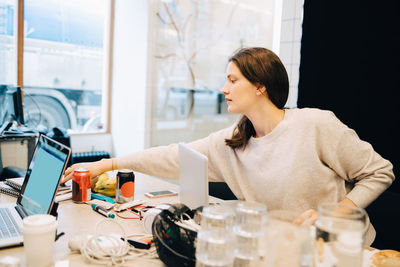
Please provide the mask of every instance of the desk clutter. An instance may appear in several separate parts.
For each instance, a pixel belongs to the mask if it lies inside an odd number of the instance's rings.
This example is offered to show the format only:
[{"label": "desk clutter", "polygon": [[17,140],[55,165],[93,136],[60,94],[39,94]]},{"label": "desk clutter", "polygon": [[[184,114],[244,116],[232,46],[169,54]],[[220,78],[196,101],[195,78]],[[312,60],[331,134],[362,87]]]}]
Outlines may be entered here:
[{"label": "desk clutter", "polygon": [[[297,218],[297,214],[289,211],[276,210],[267,212],[266,207],[259,203],[253,202],[237,201],[233,203],[223,203],[192,210],[181,204],[176,204],[164,209],[156,216],[152,225],[153,242],[156,246],[159,258],[168,266],[227,266],[300,267],[308,266],[317,267],[390,267],[400,266],[400,252],[393,250],[364,249],[357,239],[364,234],[351,223],[343,225],[343,220],[338,223],[335,219],[328,229],[323,230],[318,225],[314,227],[307,219],[300,224],[294,223],[293,219]],[[335,233],[335,237],[320,234],[324,232]],[[343,217],[347,217],[348,213],[342,213]]]},{"label": "desk clutter", "polygon": [[[121,262],[135,259],[139,253],[145,257],[154,258],[158,257],[166,266],[250,266],[281,267],[292,266],[296,267],[311,266],[317,267],[334,266],[341,267],[400,266],[400,253],[395,251],[377,254],[379,251],[372,249],[367,250],[357,249],[358,243],[354,242],[357,232],[349,231],[337,232],[339,236],[344,234],[351,238],[344,243],[346,239],[342,238],[335,241],[330,241],[323,238],[316,239],[316,228],[305,222],[301,225],[294,225],[292,221],[292,213],[284,211],[273,211],[267,212],[266,207],[259,203],[238,201],[220,204],[215,204],[193,210],[182,204],[165,204],[154,206],[146,204],[147,200],[136,200],[130,204],[107,203],[109,212],[113,210],[117,217],[124,219],[135,219],[141,221],[145,229],[151,224],[151,230],[134,238],[126,237],[138,243],[135,252],[131,251],[118,257],[110,253],[101,257],[113,257],[114,262]],[[113,233],[116,245],[123,247],[125,238],[119,234]],[[372,259],[379,260],[393,265],[370,265]],[[110,240],[105,241],[108,237],[99,234],[104,246],[108,247]],[[150,247],[154,249],[146,252],[139,251]],[[89,236],[85,242],[92,246]],[[122,215],[121,210],[132,216]],[[126,209],[118,210],[124,204]],[[97,257],[95,251],[92,257]],[[96,202],[101,205],[102,200]],[[143,244],[154,244],[154,247],[149,245]],[[112,220],[117,225],[118,221]],[[342,249],[336,249],[340,245]]]},{"label": "desk clutter", "polygon": [[[0,193],[6,194],[12,196],[16,198],[18,198],[21,191],[21,188],[24,181],[24,177],[19,177],[15,178],[10,178],[3,180],[5,181],[0,181]],[[55,202],[59,202],[71,199],[72,197],[72,192],[71,187],[67,186],[59,186],[58,191],[56,195]]]},{"label": "desk clutter", "polygon": [[[157,259],[157,254],[155,250],[151,248],[151,236],[149,235],[138,234],[133,236],[127,236],[124,230],[119,223],[113,220],[104,219],[98,222],[95,227],[95,231],[93,235],[87,235],[85,236],[81,235],[72,237],[69,241],[68,246],[73,253],[81,253],[90,263],[100,264],[110,266],[126,266],[128,261],[138,259]],[[119,233],[104,234],[102,228],[103,224],[114,224],[119,229]]]},{"label": "desk clutter", "polygon": [[6,182],[2,181],[0,183],[0,193],[12,196],[16,198],[19,196],[20,190],[18,190],[8,185]]},{"label": "desk clutter", "polygon": [[[293,224],[294,219],[299,215],[290,211],[268,210],[264,204],[242,201],[228,201],[192,209],[180,203],[175,204],[163,203],[158,199],[148,198],[144,195],[142,199],[134,198],[134,187],[125,191],[130,193],[133,200],[127,201],[122,199],[118,201],[115,196],[107,196],[95,191],[86,192],[90,198],[80,204],[76,204],[72,201],[65,203],[70,211],[72,206],[84,210],[94,222],[91,228],[78,235],[71,234],[70,230],[61,229],[67,234],[68,238],[64,237],[72,254],[77,253],[91,263],[113,266],[134,264],[136,260],[161,261],[168,266],[246,266],[277,267],[281,266],[310,267],[354,266],[358,267],[400,266],[400,253],[396,251],[388,251],[384,253],[373,249],[363,250],[362,244],[365,222],[363,209],[355,209],[351,220],[345,217],[333,218],[325,215],[330,213],[330,206],[325,207],[325,214],[321,213],[315,227],[306,217],[300,224]],[[97,177],[97,181],[115,179],[114,187],[115,193],[119,186],[117,171]],[[70,185],[67,189],[60,187],[59,192],[72,189]],[[2,184],[14,190],[18,190],[10,186],[6,182]],[[20,185],[22,180],[11,180]],[[126,232],[134,226],[134,231]],[[357,222],[353,222],[353,218],[358,218]],[[143,230],[137,229],[140,225]],[[59,221],[59,226],[64,222]],[[126,171],[120,173],[131,173]]]}]

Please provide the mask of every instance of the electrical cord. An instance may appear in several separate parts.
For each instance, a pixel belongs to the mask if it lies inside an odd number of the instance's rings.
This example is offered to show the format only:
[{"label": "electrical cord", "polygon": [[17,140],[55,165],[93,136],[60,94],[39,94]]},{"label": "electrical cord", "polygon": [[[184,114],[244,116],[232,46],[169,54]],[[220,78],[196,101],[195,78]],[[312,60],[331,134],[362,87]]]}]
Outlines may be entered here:
[{"label": "electrical cord", "polygon": [[[131,235],[127,237],[123,228],[117,221],[109,219],[105,219],[97,222],[95,229],[95,234],[81,243],[80,251],[82,255],[92,263],[110,266],[121,266],[125,265],[126,261],[136,259],[140,257],[142,259],[157,259],[158,257],[156,250],[154,248],[147,250],[136,249],[127,242],[128,237],[139,236],[148,237],[148,235],[140,234]],[[113,234],[101,234],[101,226],[105,223],[112,223],[116,224],[122,233],[123,241],[122,241],[120,236]],[[128,266],[132,266],[131,262]]]},{"label": "electrical cord", "polygon": [[[126,209],[120,212],[116,212],[117,217],[124,219],[137,219],[142,220],[143,218],[143,212],[145,212],[150,209],[154,207],[152,206],[148,206],[138,205]],[[126,217],[119,214],[124,212],[130,212],[130,213],[135,215],[135,217]]]},{"label": "electrical cord", "polygon": [[[36,121],[35,127],[39,125],[41,123],[42,117],[41,111],[39,106],[35,99],[34,99],[33,95],[32,95],[28,93],[24,92],[24,96],[28,96],[32,101],[36,107],[38,111],[39,116],[38,121]],[[32,120],[31,119],[29,115],[28,117],[28,121]],[[29,113],[26,114],[30,115]]]}]

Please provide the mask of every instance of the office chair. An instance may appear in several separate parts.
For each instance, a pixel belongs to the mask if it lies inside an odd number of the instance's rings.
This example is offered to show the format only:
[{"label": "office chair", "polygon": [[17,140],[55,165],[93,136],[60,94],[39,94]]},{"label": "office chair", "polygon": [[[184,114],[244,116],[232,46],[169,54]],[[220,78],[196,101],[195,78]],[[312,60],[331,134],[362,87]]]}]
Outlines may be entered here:
[{"label": "office chair", "polygon": [[[26,173],[26,169],[16,166],[4,166],[3,164],[2,153],[2,148],[1,144],[4,140],[8,140],[8,137],[1,137],[0,140],[0,181],[2,181],[7,178],[24,177]],[[30,161],[36,142],[36,135],[32,134],[27,134],[23,136],[20,135],[16,136],[9,136],[11,141],[12,142],[21,143],[27,142],[27,147],[28,153],[27,158],[27,162],[31,162]],[[5,156],[4,153],[3,156]]]},{"label": "office chair", "polygon": [[5,179],[19,177],[25,177],[26,171],[16,166],[8,166],[3,168],[0,162],[0,181],[4,181]]},{"label": "office chair", "polygon": [[225,182],[209,182],[209,195],[218,198],[225,200],[237,200],[236,196],[233,193]]}]

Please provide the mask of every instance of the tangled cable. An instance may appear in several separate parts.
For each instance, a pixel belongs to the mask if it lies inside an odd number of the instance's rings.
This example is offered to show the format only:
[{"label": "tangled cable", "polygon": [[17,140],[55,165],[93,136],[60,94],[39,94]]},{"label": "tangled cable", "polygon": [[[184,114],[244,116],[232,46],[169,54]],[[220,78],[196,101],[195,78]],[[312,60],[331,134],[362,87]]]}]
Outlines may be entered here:
[{"label": "tangled cable", "polygon": [[[138,258],[154,259],[158,258],[155,248],[148,250],[139,250],[130,245],[127,241],[128,238],[122,226],[117,221],[110,219],[105,219],[97,222],[95,229],[95,235],[91,236],[85,240],[81,242],[80,252],[88,260],[93,263],[111,266],[123,266],[127,260],[132,260]],[[123,241],[120,235],[112,234],[104,234],[99,231],[101,225],[108,222],[116,224],[123,234]],[[143,234],[132,235],[133,236],[147,236]]]}]

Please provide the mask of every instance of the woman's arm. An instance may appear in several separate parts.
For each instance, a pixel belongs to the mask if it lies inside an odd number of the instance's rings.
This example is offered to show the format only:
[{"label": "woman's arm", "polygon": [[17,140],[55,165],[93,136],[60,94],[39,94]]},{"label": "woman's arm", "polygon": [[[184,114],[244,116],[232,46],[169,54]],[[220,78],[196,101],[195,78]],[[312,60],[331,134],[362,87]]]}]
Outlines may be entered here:
[{"label": "woman's arm", "polygon": [[110,159],[103,159],[99,161],[87,163],[81,163],[75,164],[68,168],[66,170],[64,174],[64,178],[61,183],[64,183],[72,179],[73,174],[74,170],[75,170],[79,168],[86,168],[90,170],[91,178],[93,178],[105,172],[113,170],[118,169],[114,158]]},{"label": "woman's arm", "polygon": [[[96,162],[75,164],[66,170],[63,183],[71,179],[74,170],[82,167],[87,168],[90,170],[92,178],[108,171],[120,169],[131,169],[134,171],[163,178],[173,179],[177,179],[179,175],[179,167],[178,144],[170,144],[172,145],[154,147],[119,157],[110,159],[104,159]],[[225,146],[224,139],[231,135],[231,127],[230,127],[211,134],[204,138],[186,144],[191,148],[196,150],[206,156],[210,159],[209,166],[209,174],[215,176],[214,174],[217,167],[214,166],[210,157],[210,147]]]},{"label": "woman's arm", "polygon": [[171,145],[155,147],[136,152],[120,157],[108,159],[103,159],[99,161],[86,163],[79,163],[73,165],[65,171],[65,175],[62,183],[64,183],[71,179],[74,171],[78,168],[89,168],[91,175],[91,179],[105,172],[120,169],[129,169],[146,174],[164,178],[177,179],[179,168],[177,147],[176,143]]},{"label": "woman's arm", "polygon": [[381,157],[373,148],[371,144],[360,139],[354,130],[350,129],[336,118],[333,113],[327,113],[327,115],[319,125],[319,139],[317,144],[320,155],[320,159],[353,187],[345,197],[358,207],[365,208],[372,202],[391,185],[394,179],[393,166],[389,161]]},{"label": "woman's arm", "polygon": [[353,201],[348,198],[344,198],[343,200],[338,203],[343,204],[354,207],[358,207],[357,206]]}]

